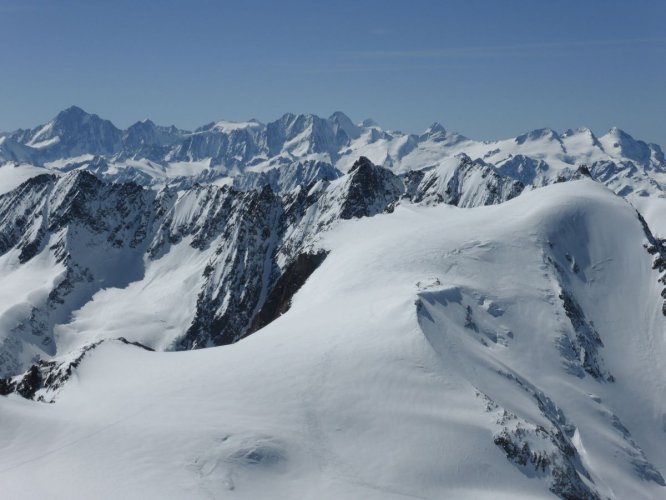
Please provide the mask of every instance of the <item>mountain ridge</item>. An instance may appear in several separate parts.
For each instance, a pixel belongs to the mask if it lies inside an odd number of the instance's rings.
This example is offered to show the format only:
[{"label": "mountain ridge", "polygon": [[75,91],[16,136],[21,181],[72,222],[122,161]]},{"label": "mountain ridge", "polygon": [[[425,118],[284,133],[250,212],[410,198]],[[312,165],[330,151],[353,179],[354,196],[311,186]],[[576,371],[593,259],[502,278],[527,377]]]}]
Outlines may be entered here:
[{"label": "mountain ridge", "polygon": [[290,279],[284,275],[295,261],[310,253],[316,240],[339,221],[372,216],[392,209],[402,201],[430,205],[442,203],[464,207],[498,204],[519,195],[525,186],[498,175],[487,166],[463,155],[420,179],[405,179],[363,157],[345,174],[322,177],[300,172],[300,181],[282,193],[264,181],[242,189],[229,185],[194,185],[180,191],[167,186],[157,191],[132,182],[116,183],[101,179],[90,171],[75,169],[61,175],[45,174],[33,177],[0,198],[0,261],[5,263],[10,275],[48,261],[48,281],[39,293],[31,292],[14,303],[4,314],[0,310],[0,324],[5,320],[10,329],[0,346],[0,374],[14,374],[36,355],[53,356],[58,349],[56,339],[65,337],[71,346],[81,347],[75,312],[93,306],[94,297],[108,289],[144,286],[152,268],[159,274],[160,261],[170,262],[177,247],[196,256],[187,278],[197,289],[188,289],[189,307],[183,307],[173,326],[175,334],[143,341],[152,348],[188,349],[233,343],[245,335],[277,282]]},{"label": "mountain ridge", "polygon": [[[321,143],[327,133],[339,140],[338,146],[348,145],[351,140],[358,139],[363,130],[382,130],[373,120],[366,120],[356,124],[340,110],[325,119],[313,114],[300,114],[286,113],[276,120],[265,124],[254,119],[246,122],[214,121],[190,131],[178,128],[173,125],[167,126],[157,125],[149,119],[141,120],[123,129],[93,113],[89,113],[77,106],[72,106],[57,114],[53,120],[32,129],[21,129],[0,134],[6,140],[31,149],[46,149],[57,145],[59,141],[49,144],[53,139],[72,139],[67,135],[78,135],[78,150],[68,150],[69,157],[79,156],[84,153],[101,156],[112,156],[120,152],[127,156],[140,138],[144,146],[164,146],[178,138],[181,142],[187,137],[217,130],[221,135],[232,135],[237,132],[255,128],[267,131],[268,137],[258,142],[267,142],[269,156],[280,154],[281,149],[275,149],[294,139],[308,129],[316,139],[312,142],[313,153],[325,152],[330,154],[332,150]],[[643,162],[650,160],[645,155],[646,150],[655,155],[655,161],[664,162],[663,153],[658,145],[637,140],[617,127],[612,127],[605,136],[610,147],[619,147],[618,141],[641,147],[643,156],[631,158]],[[436,137],[443,138],[453,138],[455,142],[471,141],[482,144],[491,144],[506,141],[474,141],[455,132],[449,132],[437,121],[420,134],[406,134],[399,132],[384,131],[398,136],[419,139]],[[584,127],[559,134],[550,128],[536,129],[516,137],[515,141],[519,144],[547,136],[554,140],[560,141],[582,132],[591,135],[593,142],[600,146],[599,139],[588,129]],[[61,144],[49,157],[51,161],[57,156],[62,159],[64,154]],[[118,139],[121,135],[126,143],[121,146]],[[109,139],[107,143],[99,140],[103,138]],[[91,132],[88,136],[80,132]],[[4,161],[13,160],[5,156]],[[194,161],[200,161],[202,157],[197,157]]]}]

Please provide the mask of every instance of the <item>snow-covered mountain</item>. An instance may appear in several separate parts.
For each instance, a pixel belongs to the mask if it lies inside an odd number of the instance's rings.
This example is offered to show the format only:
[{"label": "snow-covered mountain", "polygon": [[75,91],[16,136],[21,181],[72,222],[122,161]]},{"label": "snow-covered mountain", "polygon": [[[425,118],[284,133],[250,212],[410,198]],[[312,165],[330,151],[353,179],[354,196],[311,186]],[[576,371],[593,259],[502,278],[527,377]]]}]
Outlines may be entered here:
[{"label": "snow-covered mountain", "polygon": [[[261,314],[273,286],[295,263],[309,254],[315,240],[339,220],[375,215],[392,207],[402,199],[424,204],[447,203],[466,207],[499,203],[519,195],[523,185],[490,172],[487,167],[461,156],[444,168],[431,171],[418,182],[411,179],[409,189],[404,179],[362,157],[348,173],[330,180],[302,175],[303,182],[282,195],[272,190],[269,182],[255,189],[239,190],[232,186],[197,185],[183,191],[168,187],[157,191],[131,183],[109,183],[83,169],[60,175],[36,175],[0,198],[0,256],[8,285],[0,321],[5,326],[0,332],[0,374],[14,374],[27,368],[35,357],[51,356],[64,349],[79,348],[91,341],[116,336],[113,317],[101,332],[98,325],[90,332],[86,314],[99,315],[99,308],[117,311],[126,307],[136,311],[143,333],[132,338],[157,349],[192,348],[232,343],[244,336]],[[118,294],[134,302],[132,291],[143,295],[153,286],[156,293],[165,287],[177,287],[169,293],[175,304],[166,299],[144,309],[131,307]],[[179,275],[160,280],[165,267]]]},{"label": "snow-covered mountain", "polygon": [[[122,131],[108,121],[73,106],[57,115],[52,121],[31,130],[19,130],[0,137],[0,164],[26,164],[47,169],[57,173],[74,169],[88,169],[110,180],[129,181],[158,186],[169,184],[182,187],[198,183],[234,183],[238,186],[253,186],[257,181],[257,174],[267,173],[266,180],[282,175],[280,167],[289,166],[295,171],[314,163],[322,166],[322,178],[330,178],[330,171],[346,172],[361,155],[398,173],[434,168],[461,153],[491,165],[501,173],[528,185],[543,185],[571,175],[583,166],[617,192],[639,196],[650,194],[663,195],[666,160],[660,147],[633,138],[616,127],[598,139],[589,129],[568,130],[561,135],[550,129],[535,130],[515,138],[496,141],[476,141],[447,130],[436,122],[421,135],[382,130],[372,119],[356,124],[340,111],[327,118],[310,115],[287,114],[267,125],[254,120],[246,122],[214,122],[191,131],[159,126],[146,119]],[[247,173],[255,177],[254,181],[234,180]],[[291,187],[299,181],[285,180],[282,184]]]},{"label": "snow-covered mountain", "polygon": [[[304,273],[316,267],[283,315],[249,337],[230,346],[177,353],[156,353],[131,344],[130,334],[146,342],[173,331],[174,309],[187,309],[188,275],[207,251],[191,247],[203,235],[195,229],[150,266],[136,284],[103,290],[73,317],[88,344],[73,349],[71,330],[68,347],[51,361],[45,358],[25,373],[0,384],[9,397],[0,401],[2,416],[0,468],[5,493],[11,498],[51,497],[204,498],[294,498],[518,498],[658,498],[664,496],[665,339],[660,280],[664,251],[629,204],[588,179],[544,187],[497,206],[472,208],[400,204],[391,213],[344,222],[325,232],[317,245],[327,256],[299,266]],[[272,206],[267,190],[250,202],[255,214]],[[181,211],[169,227],[188,227],[188,220]],[[200,200],[211,196],[201,189],[189,195]],[[124,333],[123,341],[101,340],[105,328],[109,339]],[[50,406],[24,397],[56,402]],[[390,186],[381,199],[392,199]]]},{"label": "snow-covered mountain", "polygon": [[340,112],[325,120],[313,115],[287,115],[270,124],[215,122],[191,132],[142,121],[123,131],[98,117],[71,107],[48,124],[1,137],[0,200],[0,374],[0,483],[7,498],[546,498],[582,499],[666,498],[666,245],[661,192],[665,165],[662,151],[615,129],[599,139],[585,129],[563,133],[541,129],[507,141],[475,142],[434,124],[421,136],[381,130],[372,120],[356,124]]}]

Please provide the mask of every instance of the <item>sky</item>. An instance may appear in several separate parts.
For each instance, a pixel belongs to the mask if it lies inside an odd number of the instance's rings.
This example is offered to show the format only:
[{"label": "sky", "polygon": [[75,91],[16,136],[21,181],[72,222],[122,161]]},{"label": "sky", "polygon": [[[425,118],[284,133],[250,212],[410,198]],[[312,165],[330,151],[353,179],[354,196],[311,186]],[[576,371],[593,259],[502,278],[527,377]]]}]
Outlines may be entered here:
[{"label": "sky", "polygon": [[666,0],[409,0],[270,1],[266,0],[0,0],[0,130],[32,127],[45,122],[67,106],[76,105],[125,127],[147,117],[158,123],[192,129],[216,119],[272,121],[287,112],[329,115],[339,109],[358,122],[371,117],[385,128],[420,133],[434,121],[477,140],[511,137],[536,128],[550,127],[560,131],[586,125],[599,134],[616,125],[638,138],[666,146]]}]

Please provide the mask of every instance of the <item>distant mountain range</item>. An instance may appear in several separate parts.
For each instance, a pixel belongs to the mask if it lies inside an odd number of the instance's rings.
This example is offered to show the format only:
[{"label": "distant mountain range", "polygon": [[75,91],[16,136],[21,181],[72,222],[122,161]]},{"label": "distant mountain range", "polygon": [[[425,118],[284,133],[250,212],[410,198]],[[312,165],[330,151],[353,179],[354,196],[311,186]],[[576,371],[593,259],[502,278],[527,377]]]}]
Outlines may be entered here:
[{"label": "distant mountain range", "polygon": [[170,185],[183,188],[194,184],[232,184],[243,189],[266,183],[282,192],[305,180],[332,179],[347,171],[361,155],[399,175],[411,170],[428,170],[461,153],[496,170],[500,174],[530,185],[543,185],[568,176],[584,165],[592,175],[623,194],[661,194],[664,188],[663,175],[666,171],[666,160],[661,147],[634,138],[616,127],[600,138],[585,128],[558,133],[550,129],[539,129],[514,138],[495,141],[476,141],[447,130],[436,122],[420,135],[384,130],[371,120],[356,124],[343,113],[337,112],[327,118],[310,115],[287,114],[267,125],[254,120],[246,122],[213,122],[191,131],[157,125],[149,120],[138,122],[123,131],[110,122],[74,106],[62,111],[51,121],[32,129],[0,134],[0,163],[31,165],[35,173],[44,172],[60,173],[80,169],[88,170],[103,178],[114,181],[133,181],[146,186]]}]

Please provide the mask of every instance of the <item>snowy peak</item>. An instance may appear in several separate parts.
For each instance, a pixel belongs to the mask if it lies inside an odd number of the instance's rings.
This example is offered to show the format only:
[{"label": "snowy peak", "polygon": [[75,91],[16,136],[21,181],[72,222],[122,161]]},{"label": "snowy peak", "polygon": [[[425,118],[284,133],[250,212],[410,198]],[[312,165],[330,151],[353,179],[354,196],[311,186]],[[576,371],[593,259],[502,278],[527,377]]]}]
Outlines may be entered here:
[{"label": "snowy peak", "polygon": [[123,139],[126,146],[130,148],[135,148],[139,147],[157,145],[161,143],[161,136],[160,131],[156,125],[150,120],[143,120],[132,125],[125,131]]},{"label": "snowy peak", "polygon": [[436,167],[422,174],[420,181],[413,190],[411,197],[414,202],[429,205],[444,203],[461,207],[481,206],[502,203],[519,195],[524,190],[524,185],[517,180],[500,175],[492,166],[486,164],[479,160],[472,161],[467,155],[461,154],[443,161]]},{"label": "snowy peak", "polygon": [[339,142],[349,141],[354,139],[358,139],[361,133],[361,128],[355,125],[349,117],[340,111],[336,111],[330,116],[328,120],[333,126],[333,131]]},{"label": "snowy peak", "polygon": [[38,156],[48,160],[78,156],[85,154],[112,155],[120,151],[122,144],[122,132],[113,125],[110,121],[101,119],[98,115],[87,113],[79,107],[73,106],[61,112],[51,121],[44,125],[33,130],[29,136],[26,145],[39,151]]},{"label": "snowy peak", "polygon": [[567,152],[573,155],[580,155],[585,153],[592,154],[593,151],[598,152],[603,151],[603,147],[593,132],[589,128],[584,127],[574,130],[569,129],[559,137],[564,145]]},{"label": "snowy peak", "polygon": [[[59,172],[85,168],[108,180],[122,182],[131,181],[157,188],[168,185],[184,190],[195,184],[228,184],[245,190],[264,181],[280,192],[291,189],[303,179],[334,179],[337,172],[347,172],[361,155],[399,175],[418,170],[429,170],[460,154],[465,154],[524,184],[540,186],[575,176],[579,168],[585,165],[593,176],[623,196],[666,193],[666,184],[660,174],[666,172],[666,160],[660,147],[637,140],[617,128],[600,138],[587,128],[566,131],[561,135],[549,128],[537,129],[514,138],[492,141],[477,141],[447,130],[436,121],[421,135],[384,130],[370,119],[356,125],[345,113],[337,111],[327,118],[311,114],[288,113],[266,124],[253,120],[237,122],[220,120],[212,122],[191,132],[157,125],[149,120],[138,122],[121,131],[110,122],[74,106],[61,112],[51,122],[31,130],[21,130],[5,135],[0,142],[0,164],[8,162],[25,163]],[[319,175],[314,172],[315,167],[324,169]]]},{"label": "snowy peak", "polygon": [[434,142],[443,142],[448,139],[448,135],[446,130],[439,122],[435,122],[428,127],[425,131],[419,138],[420,141],[425,141],[430,140]]},{"label": "snowy peak", "polygon": [[443,125],[442,126],[439,122],[435,122],[432,124],[426,129],[425,134],[430,136],[436,134],[446,134],[446,130]]},{"label": "snowy peak", "polygon": [[243,122],[221,121],[214,122],[213,127],[217,130],[223,133],[230,134],[237,130],[250,129],[260,129],[264,126],[259,121],[255,120],[249,120],[251,121]]},{"label": "snowy peak", "polygon": [[575,138],[587,140],[590,145],[599,146],[600,144],[597,137],[589,128],[585,127],[581,127],[574,130],[569,129],[559,136],[562,140],[567,139],[571,139]]},{"label": "snowy peak", "polygon": [[123,132],[123,149],[120,157],[123,158],[147,159],[158,162],[163,159],[165,155],[169,154],[170,149],[180,143],[183,139],[185,132],[179,130],[174,126],[167,127],[159,126],[150,120],[142,120],[132,125]]},{"label": "snowy peak", "polygon": [[306,187],[320,180],[333,181],[343,174],[329,163],[313,160],[295,162],[256,172],[252,171],[233,178],[232,185],[239,190],[258,189],[268,184],[276,193],[286,193],[300,187]]},{"label": "snowy peak", "polygon": [[560,136],[553,130],[549,128],[542,128],[533,130],[516,138],[515,142],[520,145],[533,141],[561,141]]},{"label": "snowy peak", "polygon": [[634,139],[631,135],[616,127],[614,127],[605,135],[599,139],[602,144],[604,149],[608,154],[617,159],[625,158],[636,162],[643,165],[663,166],[664,162],[664,156],[659,146],[653,145],[649,145],[642,141]]},{"label": "snowy peak", "polygon": [[438,122],[434,122],[426,129],[426,133],[431,133],[446,132],[446,131],[443,125]]},{"label": "snowy peak", "polygon": [[273,156],[284,153],[294,156],[301,156],[313,153],[326,154],[330,160],[336,159],[338,152],[341,147],[349,144],[351,140],[359,135],[359,131],[349,118],[341,113],[335,113],[330,119],[324,119],[314,115],[296,115],[288,113],[278,120],[267,125],[267,143],[269,155]]}]

